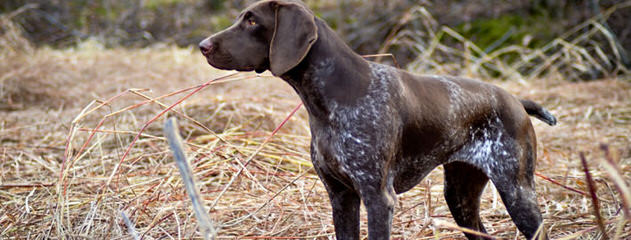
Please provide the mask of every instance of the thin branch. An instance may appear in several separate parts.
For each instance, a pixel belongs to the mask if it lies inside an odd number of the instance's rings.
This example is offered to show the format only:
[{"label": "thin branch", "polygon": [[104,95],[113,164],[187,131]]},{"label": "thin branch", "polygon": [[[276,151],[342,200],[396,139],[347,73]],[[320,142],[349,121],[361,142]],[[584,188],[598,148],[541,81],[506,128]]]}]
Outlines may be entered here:
[{"label": "thin branch", "polygon": [[196,217],[198,220],[199,227],[203,235],[204,239],[215,239],[217,232],[211,219],[203,205],[203,201],[200,196],[200,194],[195,184],[192,171],[184,152],[184,146],[180,134],[178,133],[178,129],[176,119],[172,117],[165,122],[164,131],[170,147],[173,152],[174,157],[187,192],[191,200]]}]

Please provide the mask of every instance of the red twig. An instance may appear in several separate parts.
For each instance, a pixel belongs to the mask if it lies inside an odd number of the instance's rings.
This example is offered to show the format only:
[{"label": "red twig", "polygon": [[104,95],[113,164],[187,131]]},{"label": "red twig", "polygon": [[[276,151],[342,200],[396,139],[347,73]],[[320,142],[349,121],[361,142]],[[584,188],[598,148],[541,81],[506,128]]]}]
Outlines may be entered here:
[{"label": "red twig", "polygon": [[149,227],[146,231],[144,231],[140,238],[140,240],[144,239],[145,235],[150,231],[156,226],[163,222],[167,219],[174,215],[174,213],[169,213],[169,214],[159,220],[154,224]]},{"label": "red twig", "polygon": [[603,235],[603,239],[608,239],[603,219],[600,213],[600,208],[598,198],[596,195],[597,190],[588,167],[587,162],[586,160],[583,152],[582,151],[579,155],[581,160],[586,177],[586,179],[591,197],[594,210],[594,213],[596,217],[597,223]]},{"label": "red twig", "polygon": [[[110,184],[113,177],[118,171],[121,165],[129,154],[132,148],[140,137],[147,127],[169,111],[173,108],[178,105],[182,102],[211,84],[217,80],[223,79],[232,76],[236,74],[230,74],[228,75],[217,78],[212,79],[194,89],[194,90],[171,105],[155,116],[144,124],[144,125],[129,145],[110,176],[106,185],[103,186],[107,186]],[[153,100],[146,100],[151,102],[155,100]]]},{"label": "red twig", "polygon": [[44,187],[50,187],[54,185],[53,183],[23,183],[21,184],[4,184],[0,185],[0,189],[21,188],[25,188]]},{"label": "red twig", "polygon": [[552,183],[562,187],[573,192],[586,196],[590,196],[589,194],[583,191],[567,186],[557,181],[546,176],[541,174],[542,173],[535,172],[535,175],[544,179]]},{"label": "red twig", "polygon": [[264,140],[263,144],[265,144],[269,141],[270,141],[273,136],[279,131],[294,114],[302,107],[303,103],[301,101],[301,103],[297,105],[287,117],[278,125],[268,137]]},{"label": "red twig", "polygon": [[288,116],[284,119],[262,143],[253,154],[251,154],[236,174],[234,175],[215,199],[210,208],[211,210],[215,207],[219,200],[236,179],[245,169],[247,166],[254,158],[263,148],[271,139],[285,124],[302,106],[303,104],[302,102],[296,106]]}]

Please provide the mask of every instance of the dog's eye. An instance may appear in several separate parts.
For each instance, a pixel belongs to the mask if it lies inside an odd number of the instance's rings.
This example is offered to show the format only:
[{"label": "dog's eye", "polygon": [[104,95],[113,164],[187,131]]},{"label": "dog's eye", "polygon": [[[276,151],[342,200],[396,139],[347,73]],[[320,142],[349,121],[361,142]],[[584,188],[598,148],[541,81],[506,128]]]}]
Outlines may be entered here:
[{"label": "dog's eye", "polygon": [[252,19],[248,19],[247,21],[248,25],[253,26],[255,26],[257,24],[256,21]]}]

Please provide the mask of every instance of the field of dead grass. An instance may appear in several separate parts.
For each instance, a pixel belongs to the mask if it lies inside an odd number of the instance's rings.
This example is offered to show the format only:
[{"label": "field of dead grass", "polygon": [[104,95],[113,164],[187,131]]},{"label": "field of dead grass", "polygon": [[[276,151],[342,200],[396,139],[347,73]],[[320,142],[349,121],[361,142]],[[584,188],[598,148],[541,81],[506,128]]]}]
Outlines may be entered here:
[{"label": "field of dead grass", "polygon": [[[167,116],[178,117],[201,194],[213,220],[219,227],[218,238],[261,239],[334,239],[333,228],[327,194],[311,167],[308,152],[309,135],[306,112],[302,108],[284,124],[258,154],[253,155],[260,146],[301,102],[290,87],[281,80],[264,74],[241,73],[222,78],[231,73],[211,69],[196,50],[161,46],[142,49],[105,49],[92,41],[68,50],[35,49],[15,38],[4,36],[0,53],[0,239],[134,239],[199,238],[190,204],[162,132],[162,125]],[[628,214],[628,185],[631,180],[631,83],[627,80],[616,79],[574,83],[555,77],[526,81],[490,81],[521,97],[539,101],[558,117],[559,125],[552,128],[534,119],[538,139],[537,184],[538,198],[550,237],[557,239],[597,239],[603,237],[596,217],[601,216],[604,230],[610,238],[631,239],[631,227]],[[464,238],[456,229],[442,195],[442,171],[438,168],[412,190],[400,195],[393,224],[393,237],[401,239],[437,239]],[[482,217],[490,235],[503,239],[520,238],[492,185],[488,185],[482,200]],[[593,181],[586,180],[580,154],[583,154]],[[128,216],[135,230],[131,233],[123,221],[122,213]],[[169,110],[164,110],[195,90],[200,90]],[[592,195],[599,201],[599,214],[594,214]],[[366,234],[366,215],[362,211],[362,235]],[[588,188],[595,184],[594,195]]]}]

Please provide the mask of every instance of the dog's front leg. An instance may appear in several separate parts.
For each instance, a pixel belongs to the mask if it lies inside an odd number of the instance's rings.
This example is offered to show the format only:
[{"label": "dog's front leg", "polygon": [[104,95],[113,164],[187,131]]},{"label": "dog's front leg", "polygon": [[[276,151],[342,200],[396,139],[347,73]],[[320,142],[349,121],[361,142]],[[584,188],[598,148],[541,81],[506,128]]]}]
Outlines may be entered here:
[{"label": "dog's front leg", "polygon": [[390,237],[390,232],[396,199],[396,195],[392,186],[383,186],[381,182],[374,183],[368,183],[360,185],[361,196],[366,208],[368,217],[368,234],[369,240],[388,240]]},{"label": "dog's front leg", "polygon": [[324,156],[320,154],[313,142],[312,141],[311,152],[312,158],[315,170],[326,188],[332,207],[333,219],[335,230],[337,240],[344,240],[348,239],[353,240],[358,240],[360,236],[359,231],[360,195],[350,186],[341,182],[333,176],[329,168],[325,163]]},{"label": "dog's front leg", "polygon": [[337,239],[341,240],[352,239],[359,239],[359,217],[360,197],[351,189],[347,189],[340,190],[330,190],[328,191],[333,210],[333,217],[336,235]]},{"label": "dog's front leg", "polygon": [[359,239],[359,226],[360,198],[354,189],[350,188],[338,181],[334,178],[321,170],[316,168],[321,180],[324,184],[329,196],[332,207],[333,219],[337,240],[344,240],[348,239],[353,240]]}]

